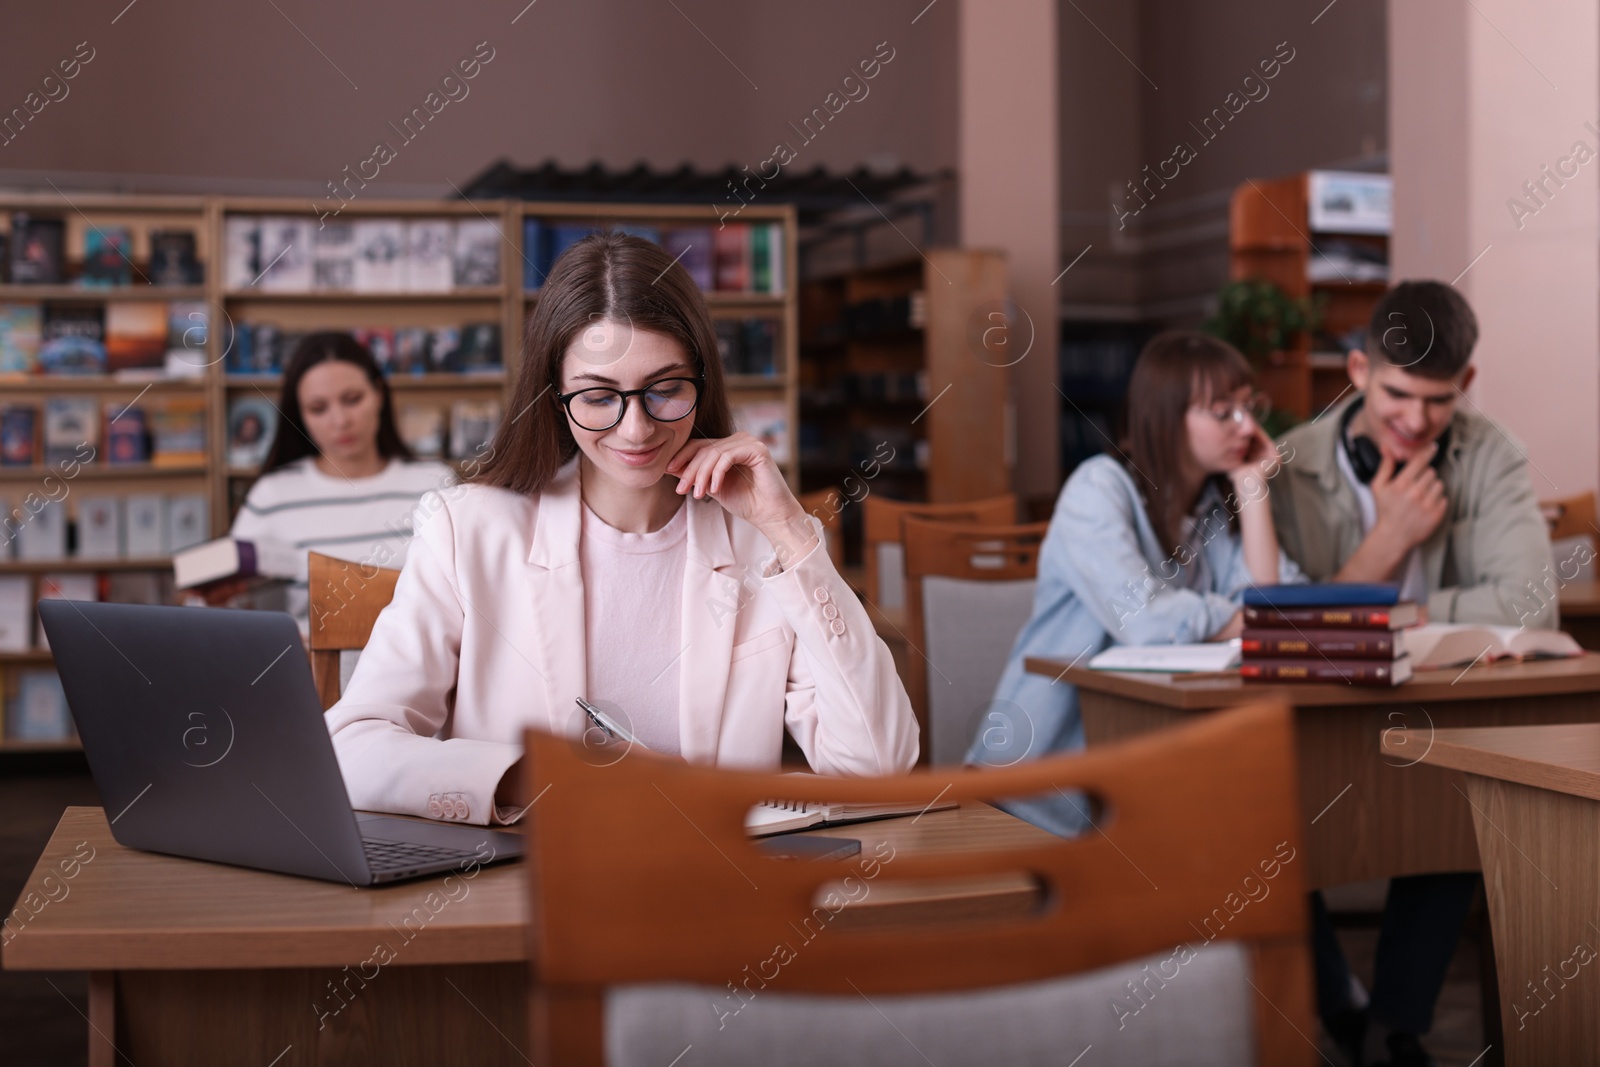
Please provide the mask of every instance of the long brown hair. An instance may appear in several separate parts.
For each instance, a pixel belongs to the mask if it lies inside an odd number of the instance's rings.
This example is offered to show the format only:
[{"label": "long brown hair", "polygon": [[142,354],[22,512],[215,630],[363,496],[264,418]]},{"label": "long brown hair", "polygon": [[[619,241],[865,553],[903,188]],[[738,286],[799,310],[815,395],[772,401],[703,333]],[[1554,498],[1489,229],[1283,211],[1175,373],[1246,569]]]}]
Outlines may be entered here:
[{"label": "long brown hair", "polygon": [[697,374],[702,376],[692,435],[714,439],[732,435],[734,428],[714,328],[704,297],[686,270],[652,242],[615,231],[586,235],[558,258],[542,287],[525,335],[522,367],[512,396],[509,417],[499,426],[490,453],[466,481],[530,494],[541,491],[578,449],[559,401],[561,363],[569,346],[580,331],[603,319],[672,337],[683,346]]},{"label": "long brown hair", "polygon": [[[1167,330],[1152,338],[1142,349],[1131,374],[1127,395],[1128,429],[1124,457],[1141,492],[1152,527],[1167,553],[1175,552],[1182,537],[1182,522],[1196,501],[1178,498],[1186,458],[1191,457],[1186,417],[1189,406],[1207,404],[1254,382],[1254,374],[1246,358],[1228,343],[1212,335],[1192,330]],[[1232,500],[1226,478],[1215,474],[1206,480],[1216,485],[1226,502]],[[1237,525],[1236,503],[1227,507],[1230,525]]]},{"label": "long brown hair", "polygon": [[416,457],[398,433],[388,381],[369,349],[348,332],[322,331],[307,335],[296,348],[283,374],[278,407],[284,421],[277,429],[270,451],[261,469],[262,474],[276,470],[306,456],[319,454],[306,429],[297,389],[305,374],[318,364],[335,360],[350,363],[363,372],[381,399],[376,443],[380,457],[411,461]]}]

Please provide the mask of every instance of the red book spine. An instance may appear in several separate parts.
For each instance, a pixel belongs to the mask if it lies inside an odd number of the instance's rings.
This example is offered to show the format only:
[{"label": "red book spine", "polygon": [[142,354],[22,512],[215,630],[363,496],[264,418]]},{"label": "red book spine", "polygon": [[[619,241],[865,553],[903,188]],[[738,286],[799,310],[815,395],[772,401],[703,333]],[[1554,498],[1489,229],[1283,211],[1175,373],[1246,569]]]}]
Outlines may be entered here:
[{"label": "red book spine", "polygon": [[1393,660],[1396,656],[1394,635],[1392,631],[1264,629],[1246,629],[1242,634],[1241,649],[1243,656],[1259,658],[1315,658],[1321,656],[1336,659]]},{"label": "red book spine", "polygon": [[1243,662],[1240,667],[1240,675],[1243,680],[1286,683],[1346,683],[1362,685],[1387,686],[1393,685],[1393,662],[1371,660],[1265,659]]},{"label": "red book spine", "polygon": [[1388,608],[1364,607],[1275,609],[1247,606],[1243,609],[1246,628],[1255,629],[1366,629],[1389,630],[1391,613]]}]

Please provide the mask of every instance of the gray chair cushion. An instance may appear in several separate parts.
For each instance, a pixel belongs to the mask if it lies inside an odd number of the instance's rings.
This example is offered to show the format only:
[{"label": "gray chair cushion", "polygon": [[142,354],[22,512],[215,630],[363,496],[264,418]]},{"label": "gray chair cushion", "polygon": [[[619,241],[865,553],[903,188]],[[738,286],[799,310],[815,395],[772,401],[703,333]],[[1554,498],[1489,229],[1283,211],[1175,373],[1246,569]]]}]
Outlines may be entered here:
[{"label": "gray chair cushion", "polygon": [[1595,578],[1596,542],[1592,535],[1585,533],[1553,540],[1551,546],[1552,568],[1557,579],[1562,582],[1593,582]]},{"label": "gray chair cushion", "polygon": [[927,675],[930,762],[934,765],[961,764],[984,712],[989,706],[1017,635],[1032,614],[1035,580],[979,581],[931,576],[923,579],[924,629],[927,663],[917,662]]},{"label": "gray chair cushion", "polygon": [[1237,1067],[1255,1062],[1254,1013],[1247,952],[1235,942],[1214,942],[1179,957],[1175,950],[1069,978],[953,994],[905,996],[818,996],[781,993],[782,970],[764,990],[753,980],[754,997],[741,1001],[728,989],[672,984],[617,987],[607,993],[605,1008],[606,1063],[612,1067],[677,1067],[869,1064],[957,1067],[967,1064],[1064,1067],[1092,1046],[1081,1067],[1182,1065],[1186,1067]]},{"label": "gray chair cushion", "polygon": [[868,590],[869,597],[873,599],[877,607],[885,611],[903,610],[905,606],[904,551],[903,544],[896,542],[880,542],[876,545],[878,569],[878,590]]}]

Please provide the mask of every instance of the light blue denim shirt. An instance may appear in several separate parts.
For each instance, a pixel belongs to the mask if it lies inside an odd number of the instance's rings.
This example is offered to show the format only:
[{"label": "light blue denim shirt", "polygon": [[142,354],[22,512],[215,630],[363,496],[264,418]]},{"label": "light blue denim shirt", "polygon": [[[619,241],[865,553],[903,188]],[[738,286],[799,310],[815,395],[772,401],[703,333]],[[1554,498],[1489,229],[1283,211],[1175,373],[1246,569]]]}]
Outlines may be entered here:
[{"label": "light blue denim shirt", "polygon": [[[1239,607],[1242,590],[1253,584],[1237,532],[1230,528],[1223,499],[1211,488],[1198,501],[1184,544],[1175,552],[1165,552],[1148,518],[1133,475],[1113,457],[1101,454],[1084,462],[1072,474],[1061,492],[1041,551],[1032,616],[1020,632],[966,760],[975,765],[1006,766],[1053,752],[1083,748],[1084,742],[1075,686],[1023,670],[1024,657],[1044,657],[1080,664],[1112,644],[1143,645],[1202,642],[1223,627]],[[1080,800],[1064,797],[1006,803],[1007,810],[1056,833],[1078,833],[1085,823]],[[1296,565],[1280,551],[1279,582],[1305,581]]]}]

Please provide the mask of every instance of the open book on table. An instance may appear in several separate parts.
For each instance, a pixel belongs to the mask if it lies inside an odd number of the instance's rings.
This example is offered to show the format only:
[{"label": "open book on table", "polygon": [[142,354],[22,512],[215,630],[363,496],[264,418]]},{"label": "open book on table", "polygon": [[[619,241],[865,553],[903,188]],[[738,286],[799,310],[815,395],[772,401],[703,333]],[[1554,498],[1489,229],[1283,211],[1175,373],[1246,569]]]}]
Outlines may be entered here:
[{"label": "open book on table", "polygon": [[747,812],[745,819],[746,833],[753,837],[790,832],[824,826],[904,816],[956,808],[959,804],[953,800],[940,801],[936,798],[932,804],[846,804],[830,802],[769,800],[754,806]]},{"label": "open book on table", "polygon": [[1466,624],[1430,623],[1404,631],[1405,643],[1416,670],[1436,669],[1506,659],[1562,658],[1582,655],[1582,649],[1572,637],[1560,631]]}]

